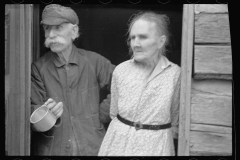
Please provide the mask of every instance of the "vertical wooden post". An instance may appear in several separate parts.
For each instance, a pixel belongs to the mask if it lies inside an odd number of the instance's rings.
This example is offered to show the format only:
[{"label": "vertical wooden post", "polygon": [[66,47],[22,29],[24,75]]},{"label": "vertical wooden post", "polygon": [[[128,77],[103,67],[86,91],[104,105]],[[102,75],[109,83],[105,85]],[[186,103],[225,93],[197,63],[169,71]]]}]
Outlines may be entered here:
[{"label": "vertical wooden post", "polygon": [[31,104],[30,100],[31,92],[31,67],[32,59],[33,45],[32,40],[33,42],[33,5],[26,5],[25,8],[26,10],[25,14],[26,18],[25,23],[26,23],[26,27],[24,28],[29,32],[25,32],[26,36],[25,51],[27,51],[23,53],[25,53],[25,91],[25,114],[25,149],[24,154],[26,155],[30,155],[30,132],[30,122],[29,122],[31,111]]},{"label": "vertical wooden post", "polygon": [[193,47],[193,43],[194,21],[194,5],[192,4],[184,4],[183,15],[183,21],[182,38],[181,69],[181,84],[180,101],[179,122],[179,131],[178,152],[178,156],[189,156],[189,152],[190,126],[190,113],[191,85],[192,76]]},{"label": "vertical wooden post", "polygon": [[31,70],[30,66],[31,64],[32,42],[32,5],[19,4],[17,5],[10,5],[10,34],[9,38],[10,46],[10,63],[10,82],[9,101],[7,109],[6,139],[7,137],[6,146],[7,146],[6,150],[8,155],[30,155],[30,125],[29,121],[30,113],[30,75]]},{"label": "vertical wooden post", "polygon": [[15,81],[18,79],[19,73],[15,68],[19,68],[18,64],[16,63],[16,59],[18,59],[19,47],[18,42],[15,40],[19,39],[19,32],[17,32],[15,28],[19,28],[18,24],[19,20],[19,14],[20,16],[19,9],[20,11],[19,5],[10,5],[10,40],[9,38],[10,44],[10,83],[9,100],[7,114],[7,118],[8,118],[6,127],[7,133],[6,138],[7,136],[7,151],[8,155],[19,155],[20,153],[19,148],[15,147],[16,146],[20,146],[19,139],[20,139],[19,134],[19,125],[20,127],[19,120],[19,112],[20,114],[19,106],[16,107],[16,103],[17,104],[19,105],[18,98],[16,91],[19,90],[18,87],[18,81]]}]

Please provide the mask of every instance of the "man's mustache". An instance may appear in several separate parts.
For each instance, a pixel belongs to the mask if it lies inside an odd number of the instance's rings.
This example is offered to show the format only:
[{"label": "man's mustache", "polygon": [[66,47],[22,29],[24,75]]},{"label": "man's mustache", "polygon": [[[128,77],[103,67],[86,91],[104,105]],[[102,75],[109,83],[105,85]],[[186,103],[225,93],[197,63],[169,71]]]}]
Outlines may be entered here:
[{"label": "man's mustache", "polygon": [[49,38],[46,38],[46,39],[44,43],[47,48],[49,48],[50,44],[53,43],[65,44],[66,43],[65,39],[61,37],[58,37],[53,39]]}]

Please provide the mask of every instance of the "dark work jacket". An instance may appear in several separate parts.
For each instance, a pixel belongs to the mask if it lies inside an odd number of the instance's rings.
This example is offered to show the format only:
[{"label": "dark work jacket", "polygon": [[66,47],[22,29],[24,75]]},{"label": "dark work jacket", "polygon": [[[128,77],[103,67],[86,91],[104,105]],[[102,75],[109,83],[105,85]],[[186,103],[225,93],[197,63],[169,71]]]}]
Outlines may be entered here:
[{"label": "dark work jacket", "polygon": [[49,52],[32,64],[31,69],[31,110],[32,112],[46,101],[50,97],[58,97],[63,103],[63,115],[57,120],[57,125],[48,131],[44,132],[33,132],[35,138],[32,138],[32,154],[43,155],[71,155],[71,149],[70,136],[75,135],[77,144],[79,148],[79,155],[97,155],[103,138],[105,134],[105,130],[103,124],[110,121],[109,112],[110,99],[106,99],[100,102],[100,89],[105,89],[110,90],[111,79],[113,70],[115,66],[110,63],[110,61],[97,53],[76,48],[73,44],[73,49],[69,59],[69,63],[67,64],[54,52]]}]

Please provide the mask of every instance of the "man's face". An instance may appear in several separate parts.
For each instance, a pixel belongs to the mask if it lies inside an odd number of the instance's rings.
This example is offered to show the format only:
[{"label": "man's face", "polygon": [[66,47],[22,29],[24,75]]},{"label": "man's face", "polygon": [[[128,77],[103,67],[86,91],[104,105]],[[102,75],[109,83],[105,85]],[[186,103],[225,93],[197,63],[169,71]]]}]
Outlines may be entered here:
[{"label": "man's face", "polygon": [[141,19],[138,19],[133,25],[130,32],[130,45],[133,52],[134,60],[138,62],[147,62],[151,60],[152,59],[157,58],[159,47],[159,40],[157,32],[156,34],[155,24]]},{"label": "man's face", "polygon": [[48,49],[49,46],[50,48],[53,52],[62,52],[68,48],[72,43],[72,39],[73,31],[72,26],[68,23],[63,23],[59,25],[43,25],[44,30],[45,32],[45,36],[46,40],[45,41],[45,45]]}]

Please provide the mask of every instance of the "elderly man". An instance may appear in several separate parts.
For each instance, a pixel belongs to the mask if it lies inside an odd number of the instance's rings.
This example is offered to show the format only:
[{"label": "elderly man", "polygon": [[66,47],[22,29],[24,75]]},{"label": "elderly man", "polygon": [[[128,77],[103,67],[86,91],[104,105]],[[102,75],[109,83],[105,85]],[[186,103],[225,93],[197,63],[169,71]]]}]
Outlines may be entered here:
[{"label": "elderly man", "polygon": [[[47,106],[58,119],[55,125],[49,130],[45,132],[40,132],[32,126],[33,131],[32,145],[32,154],[43,155],[97,155],[100,145],[105,134],[105,130],[102,124],[110,122],[109,112],[110,96],[100,103],[100,89],[110,89],[111,79],[112,73],[115,66],[111,64],[109,60],[94,52],[84,50],[76,47],[73,42],[79,35],[79,31],[78,24],[79,22],[77,14],[71,8],[53,4],[45,7],[42,14],[42,23],[45,34],[45,46],[52,49],[38,60],[32,64],[31,84],[31,100],[32,112],[45,103]],[[58,97],[59,102],[55,102],[53,97]]]}]

